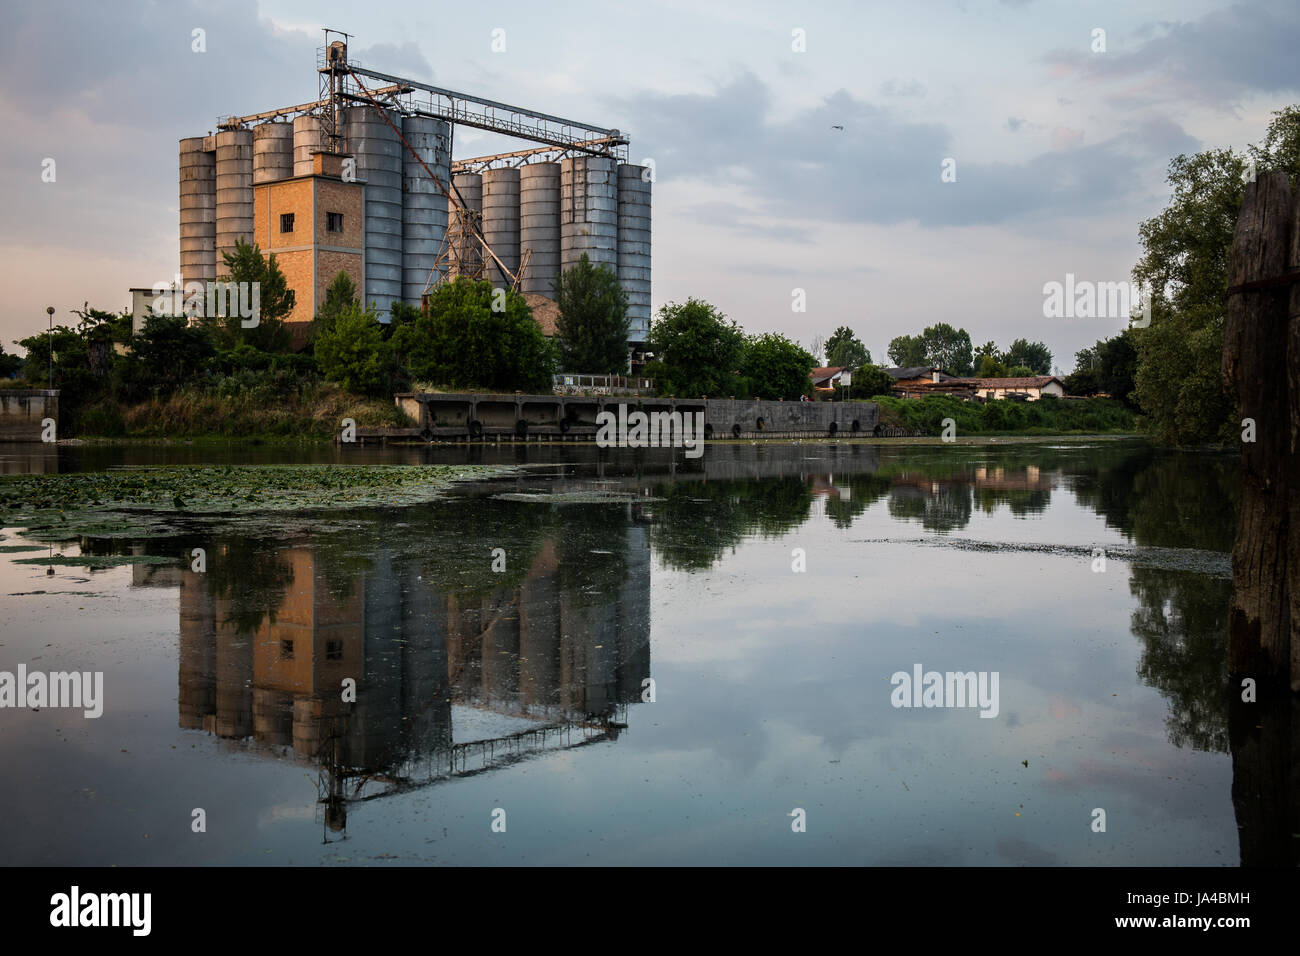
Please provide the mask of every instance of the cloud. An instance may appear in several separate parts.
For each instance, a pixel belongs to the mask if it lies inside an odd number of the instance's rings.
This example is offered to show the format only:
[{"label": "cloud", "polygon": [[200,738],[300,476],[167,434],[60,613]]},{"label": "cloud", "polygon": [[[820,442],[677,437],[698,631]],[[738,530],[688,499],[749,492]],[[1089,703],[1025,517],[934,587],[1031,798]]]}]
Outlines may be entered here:
[{"label": "cloud", "polygon": [[[1171,152],[1196,148],[1197,143],[1169,119],[1134,117],[1117,136],[1085,147],[1082,131],[1062,128],[1053,133],[1051,150],[1020,163],[1000,162],[962,153],[945,124],[912,120],[841,90],[824,97],[821,104],[784,119],[773,116],[773,92],[753,74],[745,73],[704,94],[643,93],[616,104],[627,115],[638,117],[638,143],[655,157],[661,175],[738,189],[745,213],[767,219],[883,224],[915,221],[926,227],[988,225],[1030,219],[1059,219],[1092,215],[1111,207],[1120,208],[1138,190],[1144,171],[1163,167]],[[950,157],[956,161],[957,182],[941,181],[941,164]],[[732,210],[733,224],[747,223]]]},{"label": "cloud", "polygon": [[1296,68],[1296,51],[1300,46],[1300,8],[1288,3],[1274,5],[1255,2],[1238,4],[1209,13],[1196,22],[1164,23],[1136,32],[1137,37],[1150,36],[1134,50],[1116,49],[1124,37],[1108,34],[1109,53],[1092,53],[1084,43],[1071,50],[1056,49],[1043,58],[1058,76],[1109,85],[1107,97],[1112,106],[1150,106],[1172,102],[1193,102],[1226,110],[1252,93],[1273,94],[1300,90],[1300,72]]}]

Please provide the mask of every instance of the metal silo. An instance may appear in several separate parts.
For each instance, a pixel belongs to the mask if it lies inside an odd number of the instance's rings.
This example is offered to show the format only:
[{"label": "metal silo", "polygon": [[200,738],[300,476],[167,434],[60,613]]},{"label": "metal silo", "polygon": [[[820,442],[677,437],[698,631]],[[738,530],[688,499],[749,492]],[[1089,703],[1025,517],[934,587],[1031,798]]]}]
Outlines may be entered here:
[{"label": "metal silo", "polygon": [[[403,148],[402,239],[402,300],[413,305],[419,305],[446,233],[449,204],[444,193],[410,152]],[[402,135],[445,189],[449,181],[450,157],[448,150],[449,130],[447,123],[428,117],[406,116],[402,118]]]},{"label": "metal silo", "polygon": [[593,264],[605,264],[617,269],[617,220],[618,198],[614,160],[604,157],[582,156],[563,159],[561,166],[561,269],[566,270],[576,264],[585,252]]},{"label": "metal silo", "polygon": [[215,223],[216,269],[219,274],[226,272],[222,256],[224,252],[234,252],[237,239],[252,242],[253,224],[252,154],[253,131],[240,129],[219,132],[216,137],[215,182]]},{"label": "metal silo", "polygon": [[325,150],[325,136],[322,118],[312,115],[300,115],[293,120],[293,173],[294,177],[310,175],[314,172],[312,154]]},{"label": "metal silo", "polygon": [[645,173],[647,167],[622,163],[618,168],[618,204],[617,269],[619,281],[628,298],[629,341],[644,342],[648,336],[651,318],[651,185]]},{"label": "metal silo", "polygon": [[451,245],[449,257],[450,277],[461,275],[476,275],[482,267],[482,251],[478,239],[474,237],[466,220],[474,220],[474,224],[481,230],[482,198],[482,175],[475,173],[458,173],[453,178],[456,192],[465,206],[465,210],[453,204],[449,211],[449,238]]},{"label": "metal silo", "polygon": [[538,293],[554,299],[554,294],[551,284],[558,274],[560,265],[560,167],[558,163],[543,162],[523,166],[520,171],[520,255],[529,254],[529,262],[521,284],[522,292]]},{"label": "metal silo", "polygon": [[253,184],[259,184],[290,178],[293,174],[293,130],[291,124],[279,122],[272,122],[255,127],[253,131]]},{"label": "metal silo", "polygon": [[204,150],[204,136],[179,140],[179,214],[181,275],[184,283],[209,281],[216,278],[216,170],[215,153]]},{"label": "metal silo", "polygon": [[368,306],[372,301],[381,314],[390,312],[392,300],[402,297],[402,211],[403,147],[394,130],[373,107],[363,106],[344,110],[343,131],[345,152],[355,157],[357,178],[365,181],[364,230],[365,234],[364,301]]},{"label": "metal silo", "polygon": [[[520,254],[520,172],[518,168],[487,169],[482,175],[483,234],[485,243],[512,273],[518,271]],[[490,257],[486,257],[486,276],[495,285],[505,285],[510,281]]]}]

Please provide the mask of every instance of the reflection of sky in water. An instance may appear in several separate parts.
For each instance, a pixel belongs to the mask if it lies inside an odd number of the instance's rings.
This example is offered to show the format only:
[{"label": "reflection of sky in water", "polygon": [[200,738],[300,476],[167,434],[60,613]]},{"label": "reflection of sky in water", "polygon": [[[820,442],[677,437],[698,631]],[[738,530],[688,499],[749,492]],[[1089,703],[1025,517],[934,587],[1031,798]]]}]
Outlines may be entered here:
[{"label": "reflection of sky in water", "polygon": [[[178,727],[177,587],[131,587],[131,568],[92,572],[0,562],[6,622],[0,628],[0,668],[103,668],[109,707],[97,722],[56,711],[0,713],[0,751],[10,779],[0,831],[10,861],[60,863],[307,863],[385,859],[410,862],[500,863],[1234,864],[1238,848],[1227,754],[1171,744],[1172,699],[1138,677],[1146,651],[1156,682],[1176,688],[1189,663],[1176,657],[1181,645],[1213,648],[1224,582],[1173,568],[1139,569],[1112,558],[1104,575],[1091,573],[1089,548],[1149,546],[1223,550],[1222,533],[1182,529],[1176,520],[1223,503],[1196,459],[1123,465],[1131,451],[1019,450],[976,480],[971,452],[890,450],[856,463],[822,459],[830,446],[805,446],[792,483],[680,480],[676,487],[709,515],[725,514],[711,494],[758,507],[795,489],[794,520],[689,526],[620,529],[618,546],[628,555],[649,545],[650,663],[658,700],[626,706],[617,740],[537,753],[495,769],[349,807],[346,838],[322,847],[314,765],[285,746],[271,749]],[[981,720],[976,709],[893,709],[889,675],[919,662],[925,669],[1000,672],[1000,716]],[[500,737],[535,722],[475,696],[477,669],[451,683],[450,721],[455,742]],[[577,504],[559,507],[549,542],[573,538],[570,554],[607,550],[609,542],[570,517]],[[564,598],[546,597],[531,577],[516,595],[525,618],[586,593],[598,604],[601,582],[578,581]],[[1132,584],[1137,573],[1145,601],[1188,608],[1186,593],[1211,593],[1204,620],[1141,611]],[[642,523],[678,515],[662,475],[647,474],[625,485],[670,500],[645,504]],[[1052,549],[996,551],[934,546],[938,537],[1045,545]],[[593,660],[611,618],[590,609],[583,653]],[[367,547],[393,547],[394,525],[366,520],[360,529]],[[455,527],[470,548],[491,547],[491,533],[474,518]],[[1132,633],[1137,619],[1168,642],[1173,658],[1160,657]],[[447,536],[424,539],[420,512],[403,516],[420,548],[450,548]],[[676,540],[692,557],[722,547],[696,571],[664,556]],[[837,525],[825,512],[841,486],[857,512]],[[789,811],[807,809],[808,833],[791,834]],[[190,833],[191,808],[207,810],[208,833]],[[886,476],[871,493],[852,487],[863,473]],[[1106,809],[1108,833],[1090,832],[1094,807]],[[793,548],[806,549],[807,573],[791,573]],[[489,830],[496,806],[507,810],[507,833]],[[499,503],[485,502],[475,514],[488,524]],[[1182,488],[1182,505],[1167,501],[1172,482]],[[944,527],[926,528],[926,507]]]}]

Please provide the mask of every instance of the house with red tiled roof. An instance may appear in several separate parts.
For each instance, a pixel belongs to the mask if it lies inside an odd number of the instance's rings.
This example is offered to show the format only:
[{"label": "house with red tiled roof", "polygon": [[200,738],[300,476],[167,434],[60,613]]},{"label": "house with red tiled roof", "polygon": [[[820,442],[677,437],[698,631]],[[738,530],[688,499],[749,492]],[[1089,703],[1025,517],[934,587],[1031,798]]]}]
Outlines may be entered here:
[{"label": "house with red tiled roof", "polygon": [[988,378],[969,377],[957,380],[973,386],[976,397],[987,400],[1009,398],[1027,401],[1035,401],[1046,396],[1065,397],[1064,383],[1055,376],[1028,376],[1026,377]]}]

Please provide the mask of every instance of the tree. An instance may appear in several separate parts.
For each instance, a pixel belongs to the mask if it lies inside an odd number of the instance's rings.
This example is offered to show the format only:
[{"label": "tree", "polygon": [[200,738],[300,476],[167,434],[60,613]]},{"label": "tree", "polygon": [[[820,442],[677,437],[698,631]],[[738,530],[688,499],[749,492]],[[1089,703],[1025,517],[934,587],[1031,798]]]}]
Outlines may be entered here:
[{"label": "tree", "polygon": [[813,357],[818,366],[822,365],[824,361],[825,347],[825,341],[820,334],[815,334],[810,344],[808,351]]},{"label": "tree", "polygon": [[295,302],[295,291],[288,288],[287,280],[279,267],[274,253],[265,258],[256,244],[249,244],[241,239],[237,241],[235,252],[222,252],[226,274],[217,281],[225,282],[258,284],[259,308],[256,326],[243,327],[243,319],[233,307],[227,310],[230,314],[224,317],[205,316],[203,321],[209,328],[216,343],[222,348],[233,348],[243,341],[262,351],[279,352],[288,350],[292,337],[283,320],[292,312]]},{"label": "tree", "polygon": [[559,311],[557,330],[564,369],[571,371],[596,374],[625,372],[628,364],[628,344],[629,325],[626,294],[620,285],[615,270],[605,263],[592,264],[585,252],[574,266],[560,274],[552,283]]},{"label": "tree", "polygon": [[879,366],[871,364],[864,364],[853,372],[852,379],[853,394],[865,399],[878,395],[889,396],[896,380]]},{"label": "tree", "polygon": [[364,309],[355,301],[335,315],[330,327],[320,335],[315,344],[315,355],[325,379],[339,383],[352,392],[375,396],[393,392],[397,372],[392,345],[386,338],[374,307]]},{"label": "tree", "polygon": [[841,326],[825,341],[825,356],[828,367],[842,367],[852,369],[871,362],[870,353],[849,327]]},{"label": "tree", "polygon": [[[440,284],[430,296],[427,309],[416,322],[393,330],[392,346],[413,379],[453,388],[483,388],[499,391],[549,391],[556,364],[556,350],[542,333],[523,295],[508,289],[500,297],[490,281],[459,277],[452,282]],[[492,309],[495,301],[505,306],[499,312]]]},{"label": "tree", "polygon": [[357,285],[347,272],[340,270],[327,288],[325,298],[318,313],[313,318],[312,337],[316,338],[332,329],[339,316],[345,312],[351,313],[353,307],[359,303]]},{"label": "tree", "polygon": [[1001,354],[994,341],[990,340],[973,350],[973,360],[976,366],[979,366],[981,358],[987,356],[991,358],[995,361],[1000,361]]},{"label": "tree", "polygon": [[982,378],[1007,378],[1009,373],[1006,365],[997,358],[996,354],[990,354],[985,352],[980,355],[975,371],[975,376]]},{"label": "tree", "polygon": [[809,373],[814,366],[814,357],[798,344],[777,333],[768,333],[749,338],[744,349],[741,366],[742,375],[748,380],[751,395],[756,398],[769,399],[797,399],[808,392],[811,386]]},{"label": "tree", "polygon": [[165,395],[194,380],[205,370],[215,353],[210,336],[204,327],[190,324],[185,315],[155,315],[146,316],[142,330],[133,337],[130,353],[118,359],[113,368],[112,387],[114,396],[122,401],[140,401],[152,393]]},{"label": "tree", "polygon": [[943,369],[956,376],[970,375],[972,368],[972,348],[969,334],[963,329],[954,328],[946,323],[938,323],[923,330],[921,340],[925,358],[921,364],[926,364]]},{"label": "tree", "polygon": [[1016,365],[1008,368],[1006,377],[1011,378],[1023,378],[1032,377],[1037,374],[1034,369],[1024,365]]},{"label": "tree", "polygon": [[[1168,207],[1138,228],[1143,253],[1133,270],[1134,281],[1151,283],[1153,305],[1150,327],[1132,330],[1137,362],[1134,393],[1150,430],[1160,440],[1182,445],[1230,439],[1235,431],[1235,396],[1224,385],[1220,375],[1226,307],[1228,256],[1244,191],[1246,158],[1226,148],[1179,156],[1170,162],[1167,180],[1174,190]],[[1292,106],[1276,112],[1262,144],[1248,148],[1248,156],[1258,170],[1285,170],[1294,182],[1300,174],[1300,107]]]},{"label": "tree", "polygon": [[1024,366],[1032,369],[1030,374],[1045,375],[1051,374],[1052,354],[1046,345],[1041,342],[1030,342],[1023,338],[1017,338],[1012,344],[1005,354],[1000,357],[1002,362],[1008,366]]},{"label": "tree", "polygon": [[1098,341],[1094,347],[1082,349],[1076,353],[1075,370],[1064,380],[1067,393],[1077,395],[1091,395],[1105,393],[1122,402],[1129,408],[1136,408],[1133,393],[1137,362],[1133,330],[1127,330],[1112,338]]},{"label": "tree", "polygon": [[890,360],[900,367],[912,367],[926,365],[928,361],[924,343],[921,336],[912,336],[904,335],[892,339],[887,350]]},{"label": "tree", "polygon": [[7,355],[2,345],[0,345],[0,378],[11,378],[15,376],[23,366],[24,362],[23,358],[15,355]]},{"label": "tree", "polygon": [[646,372],[656,378],[656,389],[660,394],[694,398],[735,394],[739,383],[737,377],[744,346],[744,334],[740,327],[707,302],[689,297],[684,304],[669,303],[662,306],[650,332],[648,349],[655,354],[655,360]]}]

